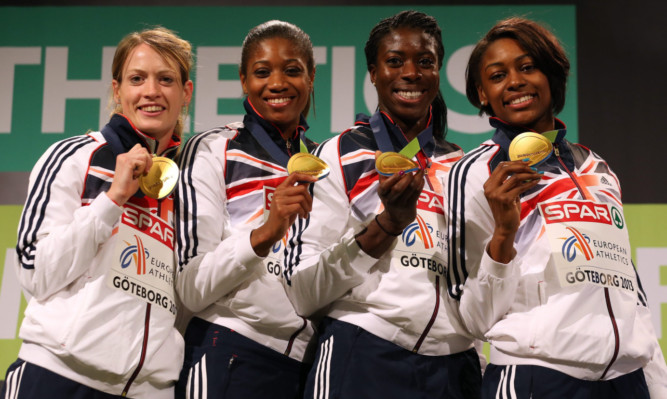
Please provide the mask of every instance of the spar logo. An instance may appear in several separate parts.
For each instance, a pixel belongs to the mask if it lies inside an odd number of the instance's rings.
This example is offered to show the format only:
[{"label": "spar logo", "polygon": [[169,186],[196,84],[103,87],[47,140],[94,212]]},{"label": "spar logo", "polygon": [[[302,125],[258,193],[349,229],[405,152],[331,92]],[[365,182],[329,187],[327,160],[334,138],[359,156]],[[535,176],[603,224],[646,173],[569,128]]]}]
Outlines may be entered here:
[{"label": "spar logo", "polygon": [[623,229],[625,225],[625,224],[622,213],[619,209],[613,206],[611,208],[611,215],[614,225],[619,229]]},{"label": "spar logo", "polygon": [[584,234],[572,227],[566,227],[573,235],[566,239],[562,249],[562,255],[568,262],[572,262],[576,258],[578,251],[584,256],[587,261],[590,261],[594,256],[593,252],[589,244],[591,240],[588,236]]},{"label": "spar logo", "polygon": [[133,263],[136,265],[137,275],[142,275],[146,274],[146,260],[150,255],[148,249],[144,247],[142,240],[138,236],[134,235],[137,244],[133,244],[126,241],[127,246],[121,253],[120,257],[121,267],[124,269],[129,267]]},{"label": "spar logo", "polygon": [[425,249],[429,249],[434,247],[434,243],[432,235],[433,227],[429,224],[425,222],[423,218],[419,215],[417,215],[416,222],[411,224],[407,226],[403,233],[402,238],[406,246],[410,247],[410,246],[414,245],[418,237],[424,244]]}]

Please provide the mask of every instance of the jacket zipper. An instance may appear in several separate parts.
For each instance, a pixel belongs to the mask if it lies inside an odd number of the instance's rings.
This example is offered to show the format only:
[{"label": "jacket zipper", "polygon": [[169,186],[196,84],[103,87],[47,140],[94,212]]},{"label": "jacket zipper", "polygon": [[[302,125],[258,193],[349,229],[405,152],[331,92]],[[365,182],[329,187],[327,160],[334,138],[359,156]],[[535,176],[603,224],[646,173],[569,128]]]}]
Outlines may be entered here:
[{"label": "jacket zipper", "polygon": [[285,139],[287,152],[290,157],[292,156],[291,149],[291,144],[289,140],[290,139],[286,140]]},{"label": "jacket zipper", "polygon": [[[615,343],[614,352],[611,359],[600,378],[601,381],[606,375],[608,371],[616,360],[619,352],[620,344],[620,338],[617,325],[613,311],[609,294],[609,288],[605,287],[604,289],[606,305],[614,333]],[[579,191],[583,198],[587,198],[583,190],[580,186],[561,158],[557,144],[554,148],[554,152],[559,162],[570,177]]]},{"label": "jacket zipper", "polygon": [[301,332],[305,329],[307,325],[307,321],[306,318],[302,317],[303,323],[302,327],[295,331],[289,340],[288,345],[285,351],[284,350],[284,355],[289,356],[290,353],[294,342],[295,340]]},{"label": "jacket zipper", "polygon": [[618,328],[613,311],[611,304],[609,293],[609,288],[605,287],[604,289],[607,308],[612,324],[614,332],[615,338],[615,346],[613,355],[611,360],[604,371],[600,378],[600,380],[604,379],[608,371],[612,365],[616,360],[619,351],[620,343]]},{"label": "jacket zipper", "polygon": [[433,312],[431,317],[428,323],[417,342],[412,351],[412,352],[417,354],[424,340],[428,334],[434,323],[439,310],[440,300],[440,291],[439,276],[436,276],[434,286],[435,284],[435,294],[436,300]]},{"label": "jacket zipper", "polygon": [[121,396],[126,398],[131,385],[138,375],[144,363],[147,349],[148,338],[149,334],[149,328],[150,316],[151,304],[147,304],[145,317],[144,334],[142,345],[141,355],[137,366],[130,378],[125,386],[121,395]]},{"label": "jacket zipper", "polygon": [[[419,350],[435,321],[437,315],[439,311],[440,299],[440,291],[439,276],[436,275],[434,284],[435,288],[435,296],[436,300],[433,312],[430,319],[420,337],[417,342],[413,348],[412,352],[417,354]],[[428,164],[428,159],[421,150],[417,155],[420,167],[425,168]],[[434,191],[433,186],[430,181],[426,176],[426,183],[431,191]]]}]

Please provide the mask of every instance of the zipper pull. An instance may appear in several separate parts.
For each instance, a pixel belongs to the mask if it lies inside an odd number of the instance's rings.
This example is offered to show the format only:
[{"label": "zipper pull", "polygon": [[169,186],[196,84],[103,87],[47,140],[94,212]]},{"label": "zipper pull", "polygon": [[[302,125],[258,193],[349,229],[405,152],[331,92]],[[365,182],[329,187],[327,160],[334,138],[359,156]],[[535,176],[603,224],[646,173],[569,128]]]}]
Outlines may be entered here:
[{"label": "zipper pull", "polygon": [[557,146],[554,146],[554,154],[558,157],[560,157],[559,150]]}]

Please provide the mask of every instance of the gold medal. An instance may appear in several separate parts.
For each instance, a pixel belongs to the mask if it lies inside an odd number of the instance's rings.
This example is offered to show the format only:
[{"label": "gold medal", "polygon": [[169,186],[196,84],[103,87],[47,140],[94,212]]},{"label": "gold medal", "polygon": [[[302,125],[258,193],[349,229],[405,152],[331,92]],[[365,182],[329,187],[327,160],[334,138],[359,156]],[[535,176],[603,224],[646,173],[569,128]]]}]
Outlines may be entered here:
[{"label": "gold medal", "polygon": [[526,132],[518,135],[513,139],[509,147],[509,158],[513,161],[529,158],[529,165],[537,165],[549,158],[553,150],[553,146],[550,140],[541,134],[530,132]]},{"label": "gold medal", "polygon": [[152,162],[152,166],[147,174],[139,177],[139,185],[143,193],[149,197],[156,199],[162,199],[170,195],[176,186],[178,179],[179,169],[175,162],[168,158],[164,157],[153,157]]},{"label": "gold medal", "polygon": [[406,172],[411,172],[419,169],[419,165],[406,156],[396,152],[384,152],[376,158],[375,167],[379,174],[386,176],[390,176],[401,171]]},{"label": "gold medal", "polygon": [[309,153],[299,152],[290,157],[287,166],[287,170],[289,174],[296,173],[303,173],[318,178],[319,181],[329,175],[330,169],[324,161],[317,157]]}]

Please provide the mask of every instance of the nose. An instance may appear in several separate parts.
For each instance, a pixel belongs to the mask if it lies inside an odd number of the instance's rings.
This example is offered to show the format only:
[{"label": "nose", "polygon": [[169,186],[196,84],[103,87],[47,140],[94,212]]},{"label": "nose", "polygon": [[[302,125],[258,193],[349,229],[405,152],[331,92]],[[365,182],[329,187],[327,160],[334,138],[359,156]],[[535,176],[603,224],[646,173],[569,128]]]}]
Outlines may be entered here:
[{"label": "nose", "polygon": [[525,84],[525,80],[523,75],[520,71],[516,70],[512,70],[508,72],[508,78],[509,88],[511,89],[515,89],[523,87]]},{"label": "nose", "polygon": [[160,83],[158,79],[156,78],[148,78],[146,81],[144,88],[145,88],[144,94],[145,96],[150,98],[154,98],[159,96],[161,91],[160,88]]},{"label": "nose", "polygon": [[286,89],[286,80],[283,74],[274,72],[270,74],[268,81],[268,86],[269,90],[276,92],[282,91]]},{"label": "nose", "polygon": [[409,81],[419,80],[422,76],[422,73],[417,64],[409,60],[403,64],[402,73],[402,78]]}]

